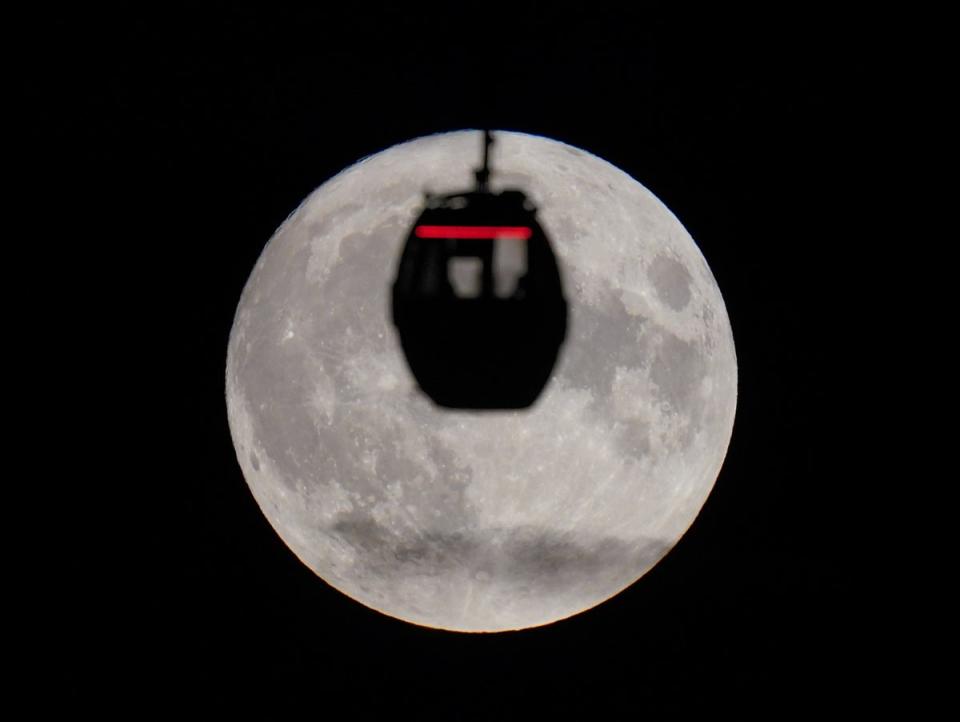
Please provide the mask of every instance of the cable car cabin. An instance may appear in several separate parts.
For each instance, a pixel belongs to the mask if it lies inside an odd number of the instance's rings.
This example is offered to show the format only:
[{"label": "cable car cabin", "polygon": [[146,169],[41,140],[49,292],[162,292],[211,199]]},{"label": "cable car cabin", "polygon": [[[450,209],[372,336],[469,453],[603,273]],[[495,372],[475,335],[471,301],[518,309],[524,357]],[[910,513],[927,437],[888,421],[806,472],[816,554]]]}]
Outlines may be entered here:
[{"label": "cable car cabin", "polygon": [[393,288],[393,317],[410,369],[424,392],[438,405],[451,408],[512,409],[529,407],[537,398],[549,379],[566,332],[567,312],[557,261],[532,206],[521,191],[509,190],[496,194],[480,190],[443,196],[428,196],[427,204],[407,237]]}]

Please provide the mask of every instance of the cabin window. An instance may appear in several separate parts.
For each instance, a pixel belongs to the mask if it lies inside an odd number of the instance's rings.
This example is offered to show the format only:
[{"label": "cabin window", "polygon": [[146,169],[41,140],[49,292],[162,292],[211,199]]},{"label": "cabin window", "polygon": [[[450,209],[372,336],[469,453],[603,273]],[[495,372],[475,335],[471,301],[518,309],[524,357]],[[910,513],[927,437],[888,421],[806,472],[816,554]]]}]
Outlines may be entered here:
[{"label": "cabin window", "polygon": [[496,296],[502,298],[511,298],[516,291],[519,280],[527,271],[527,243],[523,240],[508,238],[498,238],[495,243],[494,254],[494,291]]},{"label": "cabin window", "polygon": [[448,277],[457,296],[461,298],[478,298],[482,292],[483,259],[473,256],[454,256],[448,260]]}]

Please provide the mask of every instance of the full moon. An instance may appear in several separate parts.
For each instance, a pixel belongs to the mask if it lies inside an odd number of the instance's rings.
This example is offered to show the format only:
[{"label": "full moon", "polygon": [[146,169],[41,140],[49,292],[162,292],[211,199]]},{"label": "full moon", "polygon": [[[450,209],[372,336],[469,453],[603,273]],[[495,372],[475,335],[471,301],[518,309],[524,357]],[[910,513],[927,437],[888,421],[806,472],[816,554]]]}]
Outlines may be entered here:
[{"label": "full moon", "polygon": [[415,139],[363,159],[319,187],[281,224],[258,260],[239,300],[226,356],[226,400],[230,428],[242,474],[270,524],[298,558],[332,587],[374,610],[414,624],[465,632],[496,632],[544,625],[590,609],[634,583],[655,565],[690,527],[715,483],[731,438],[737,395],[737,366],[731,326],[716,280],[690,235],[662,202],[629,175],[594,155],[561,142],[520,132],[493,132],[491,190],[518,187],[532,198],[558,258],[569,308],[568,333],[552,376],[533,408],[517,411],[457,412],[435,406],[415,385],[390,316],[390,290],[405,237],[422,206],[425,189],[436,193],[470,189],[483,150],[480,131],[460,131]]}]

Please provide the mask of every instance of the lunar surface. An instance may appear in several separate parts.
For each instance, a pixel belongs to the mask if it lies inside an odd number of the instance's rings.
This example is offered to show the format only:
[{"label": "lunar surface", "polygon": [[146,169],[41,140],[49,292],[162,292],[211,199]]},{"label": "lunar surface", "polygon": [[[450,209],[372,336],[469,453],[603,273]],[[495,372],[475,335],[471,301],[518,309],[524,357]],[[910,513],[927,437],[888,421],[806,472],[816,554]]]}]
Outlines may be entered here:
[{"label": "lunar surface", "polygon": [[226,395],[229,422],[240,466],[257,503],[281,538],[306,565],[334,588],[369,607],[410,623],[457,631],[490,632],[544,625],[592,608],[635,582],[660,560],[692,524],[718,476],[731,436],[737,396],[737,366],[731,329],[720,291],[704,258],[680,222],[648,189],[606,161],[558,141],[518,133],[494,132],[491,188],[519,187],[532,197],[560,262],[569,309],[568,338],[545,390],[531,410],[459,413],[437,407],[417,389],[390,319],[390,291],[403,242],[423,203],[423,193],[468,190],[481,157],[481,132],[464,131],[419,138],[364,159],[316,189],[275,233],[256,264],[239,302],[227,352]]}]

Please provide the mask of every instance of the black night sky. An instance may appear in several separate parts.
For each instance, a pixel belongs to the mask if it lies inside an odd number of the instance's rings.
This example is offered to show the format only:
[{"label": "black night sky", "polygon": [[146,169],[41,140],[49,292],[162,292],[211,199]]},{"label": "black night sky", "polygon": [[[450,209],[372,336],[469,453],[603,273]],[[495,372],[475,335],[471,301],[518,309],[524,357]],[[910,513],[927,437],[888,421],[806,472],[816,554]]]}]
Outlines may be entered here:
[{"label": "black night sky", "polygon": [[[76,188],[73,222],[90,229],[81,259],[103,273],[79,297],[108,322],[76,333],[96,363],[100,386],[112,401],[97,427],[110,467],[102,470],[105,515],[83,533],[98,542],[95,563],[80,553],[65,560],[67,611],[53,659],[59,696],[78,705],[197,703],[308,707],[321,719],[656,719],[712,710],[767,713],[859,706],[864,637],[858,617],[850,514],[855,493],[844,452],[856,402],[844,392],[852,301],[847,264],[867,243],[855,220],[865,200],[859,180],[870,173],[873,142],[867,121],[870,58],[860,40],[863,22],[806,6],[776,11],[688,8],[655,1],[600,11],[593,2],[568,11],[547,3],[350,10],[318,3],[310,10],[164,5],[155,11],[56,17],[39,92],[50,106],[48,129],[64,186]],[[243,284],[271,233],[311,190],[353,162],[401,141],[443,130],[488,126],[545,135],[588,150],[630,173],[666,203],[696,239],[724,294],[737,346],[741,390],[732,443],[717,485],[694,526],[667,557],[635,585],[590,612],[541,628],[501,635],[460,635],[416,627],[373,612],[328,587],[291,554],[259,512],[236,461],[226,419],[223,379],[228,333]]]}]

